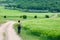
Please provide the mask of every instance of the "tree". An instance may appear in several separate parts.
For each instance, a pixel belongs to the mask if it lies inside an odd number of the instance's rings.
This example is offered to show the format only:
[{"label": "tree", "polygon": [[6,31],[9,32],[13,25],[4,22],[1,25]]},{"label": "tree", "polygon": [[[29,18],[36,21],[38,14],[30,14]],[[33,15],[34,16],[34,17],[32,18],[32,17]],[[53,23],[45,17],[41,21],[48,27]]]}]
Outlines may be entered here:
[{"label": "tree", "polygon": [[55,12],[60,12],[60,6],[59,6],[60,4],[60,0],[5,0],[7,1],[1,0],[3,1],[0,0],[0,3],[4,3],[11,4],[15,5],[14,8],[15,8],[15,6],[17,7],[16,8],[22,9],[26,9],[30,10],[28,9],[39,10],[49,10],[51,12],[57,11]]}]

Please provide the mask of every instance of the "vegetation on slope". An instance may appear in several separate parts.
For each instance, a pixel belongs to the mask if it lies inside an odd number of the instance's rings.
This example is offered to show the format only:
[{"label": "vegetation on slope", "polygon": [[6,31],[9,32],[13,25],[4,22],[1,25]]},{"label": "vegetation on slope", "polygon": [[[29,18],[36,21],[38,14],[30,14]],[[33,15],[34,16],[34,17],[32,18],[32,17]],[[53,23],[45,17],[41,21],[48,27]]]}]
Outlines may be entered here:
[{"label": "vegetation on slope", "polygon": [[[41,10],[46,11],[50,12],[48,11],[53,12],[60,12],[60,5],[59,7],[60,3],[60,0],[4,0],[6,1],[3,0],[1,1],[0,2],[1,3],[2,3],[6,4],[4,3],[8,4],[4,7],[9,7],[11,10],[11,8],[15,9],[15,8],[26,9],[28,9],[24,11],[32,10],[36,10],[34,11],[38,10],[42,11]],[[14,7],[14,8],[13,8],[13,7]]]}]

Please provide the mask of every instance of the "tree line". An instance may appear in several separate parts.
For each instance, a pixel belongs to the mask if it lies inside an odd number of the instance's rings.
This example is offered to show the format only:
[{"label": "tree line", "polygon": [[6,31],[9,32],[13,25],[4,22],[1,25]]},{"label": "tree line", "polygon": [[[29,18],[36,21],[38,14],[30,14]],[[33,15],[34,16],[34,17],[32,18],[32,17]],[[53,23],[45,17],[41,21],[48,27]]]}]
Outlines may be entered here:
[{"label": "tree line", "polygon": [[5,2],[9,5],[6,5],[4,6],[10,8],[8,7],[13,8],[15,9],[16,8],[20,9],[33,10],[47,10],[51,12],[60,12],[60,0],[6,0]]}]

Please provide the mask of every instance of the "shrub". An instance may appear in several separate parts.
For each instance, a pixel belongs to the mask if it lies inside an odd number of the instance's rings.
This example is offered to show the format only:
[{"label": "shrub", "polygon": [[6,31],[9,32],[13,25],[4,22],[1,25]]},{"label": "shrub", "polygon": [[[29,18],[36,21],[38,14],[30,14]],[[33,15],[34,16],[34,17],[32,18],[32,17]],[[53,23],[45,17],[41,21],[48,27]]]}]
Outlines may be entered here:
[{"label": "shrub", "polygon": [[37,18],[36,14],[34,17],[35,18]]},{"label": "shrub", "polygon": [[45,18],[49,18],[49,15],[45,15]]},{"label": "shrub", "polygon": [[60,35],[56,37],[58,39],[56,40],[60,40]]},{"label": "shrub", "polygon": [[6,18],[6,16],[3,17]]},{"label": "shrub", "polygon": [[60,35],[58,36],[48,36],[48,39],[53,40],[60,40]]},{"label": "shrub", "polygon": [[26,19],[28,17],[25,15],[23,15],[23,19]]},{"label": "shrub", "polygon": [[22,18],[22,16],[19,17]]},{"label": "shrub", "polygon": [[53,40],[55,38],[52,36],[47,36],[48,39]]}]

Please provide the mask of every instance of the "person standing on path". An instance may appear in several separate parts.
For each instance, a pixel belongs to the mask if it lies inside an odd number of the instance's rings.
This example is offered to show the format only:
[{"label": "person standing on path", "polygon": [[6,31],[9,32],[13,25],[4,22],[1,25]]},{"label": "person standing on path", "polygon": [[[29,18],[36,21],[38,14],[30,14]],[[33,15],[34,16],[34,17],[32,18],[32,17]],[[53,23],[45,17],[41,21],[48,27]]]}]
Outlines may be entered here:
[{"label": "person standing on path", "polygon": [[18,20],[18,33],[19,35],[21,31],[21,27],[20,20]]}]

